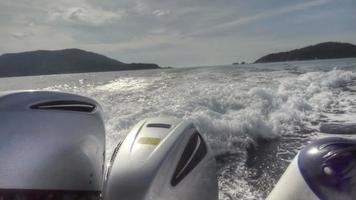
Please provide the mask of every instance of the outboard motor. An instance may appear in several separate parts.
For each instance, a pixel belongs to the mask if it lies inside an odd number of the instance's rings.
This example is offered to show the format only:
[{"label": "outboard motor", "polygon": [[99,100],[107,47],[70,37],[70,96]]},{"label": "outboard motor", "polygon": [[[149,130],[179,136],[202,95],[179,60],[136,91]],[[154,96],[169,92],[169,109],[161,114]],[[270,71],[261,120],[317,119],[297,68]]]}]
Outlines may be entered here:
[{"label": "outboard motor", "polygon": [[194,126],[192,122],[166,118],[151,118],[139,122],[130,132],[122,144],[117,147],[112,157],[108,172],[104,199],[113,200],[195,200],[199,199],[210,200],[218,200],[218,190],[216,168],[216,164],[210,149],[200,134]]},{"label": "outboard motor", "polygon": [[319,199],[326,200],[356,200],[356,142],[352,140],[341,138],[333,138],[326,138],[315,141],[303,148],[292,162],[275,187],[267,199],[270,200],[283,200],[287,199],[292,200],[315,200]]},{"label": "outboard motor", "polygon": [[17,199],[25,200],[30,199],[99,199],[102,191],[105,157],[105,132],[101,109],[98,103],[91,99],[76,95],[57,92],[28,91],[24,92],[0,94],[0,196],[0,200]]}]

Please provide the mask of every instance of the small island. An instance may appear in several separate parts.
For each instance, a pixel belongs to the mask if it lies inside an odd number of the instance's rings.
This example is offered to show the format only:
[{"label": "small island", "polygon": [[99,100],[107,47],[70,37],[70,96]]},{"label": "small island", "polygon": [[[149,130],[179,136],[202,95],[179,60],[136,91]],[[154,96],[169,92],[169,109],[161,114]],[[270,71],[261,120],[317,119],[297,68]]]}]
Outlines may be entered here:
[{"label": "small island", "polygon": [[46,50],[42,50],[26,52],[4,54],[0,56],[0,77],[26,76],[41,75],[75,73],[98,72],[112,71],[129,70],[158,69],[161,69],[157,64],[141,63],[132,63],[130,64],[121,62],[111,58],[95,53],[78,49],[64,49],[62,50],[56,50],[52,51]]},{"label": "small island", "polygon": [[286,61],[296,61],[305,60],[326,59],[347,58],[356,57],[356,45],[348,43],[332,42],[325,42],[322,43],[302,48],[289,51],[269,54],[260,58],[255,61],[255,63],[277,62]]},{"label": "small island", "polygon": [[247,63],[244,61],[240,62],[242,63],[236,62],[232,63],[232,65],[243,65]]}]

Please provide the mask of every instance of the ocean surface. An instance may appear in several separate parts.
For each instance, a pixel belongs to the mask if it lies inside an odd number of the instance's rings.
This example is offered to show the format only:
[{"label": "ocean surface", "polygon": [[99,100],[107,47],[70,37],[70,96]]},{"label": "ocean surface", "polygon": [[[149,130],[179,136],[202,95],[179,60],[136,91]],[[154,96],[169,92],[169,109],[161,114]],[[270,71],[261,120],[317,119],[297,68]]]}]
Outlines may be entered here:
[{"label": "ocean surface", "polygon": [[207,139],[212,148],[218,163],[219,187],[219,200],[237,199],[250,200],[265,198],[298,151],[306,144],[317,137],[339,134],[349,137],[356,133],[356,59],[338,59],[336,60],[323,60],[258,64],[153,70],[92,73],[7,78],[0,78],[0,91],[41,89],[69,92],[91,97],[101,103],[105,113],[107,133],[107,152],[111,154],[118,141],[123,140],[131,127],[139,121],[147,117],[170,116],[194,120],[200,131]]}]

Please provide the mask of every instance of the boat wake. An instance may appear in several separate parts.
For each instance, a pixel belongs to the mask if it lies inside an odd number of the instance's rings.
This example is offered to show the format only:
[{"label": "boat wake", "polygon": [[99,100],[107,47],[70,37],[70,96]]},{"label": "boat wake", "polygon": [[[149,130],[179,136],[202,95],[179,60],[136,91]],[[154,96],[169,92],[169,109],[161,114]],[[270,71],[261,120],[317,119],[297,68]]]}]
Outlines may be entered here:
[{"label": "boat wake", "polygon": [[73,85],[60,84],[44,88],[48,90],[57,90],[75,93],[95,98],[101,103],[106,114],[108,150],[110,154],[119,140],[123,139],[133,125],[143,118],[170,116],[194,120],[199,130],[207,139],[211,145],[219,164],[219,177],[220,199],[264,199],[288,164],[302,145],[316,135],[324,133],[332,133],[345,123],[344,130],[348,133],[355,127],[355,123],[349,120],[356,115],[356,72],[341,70],[306,72],[295,73],[295,68],[290,72],[286,70],[272,71],[262,71],[254,70],[242,73],[240,69],[230,68],[170,70],[133,73],[122,75],[118,72],[111,80],[100,82],[89,77],[80,79]]}]

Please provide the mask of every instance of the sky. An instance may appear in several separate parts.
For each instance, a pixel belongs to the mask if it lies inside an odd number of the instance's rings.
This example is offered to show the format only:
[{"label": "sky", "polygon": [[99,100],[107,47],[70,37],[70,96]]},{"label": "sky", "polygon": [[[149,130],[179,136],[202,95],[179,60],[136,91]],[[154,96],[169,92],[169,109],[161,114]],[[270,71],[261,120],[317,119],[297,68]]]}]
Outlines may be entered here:
[{"label": "sky", "polygon": [[289,50],[328,41],[350,42],[356,44],[356,0],[203,0],[54,0],[0,0],[0,54],[44,49],[53,50],[69,48],[78,48],[103,54],[123,62],[145,62],[174,67],[221,65],[244,61],[252,62],[266,54]]}]

